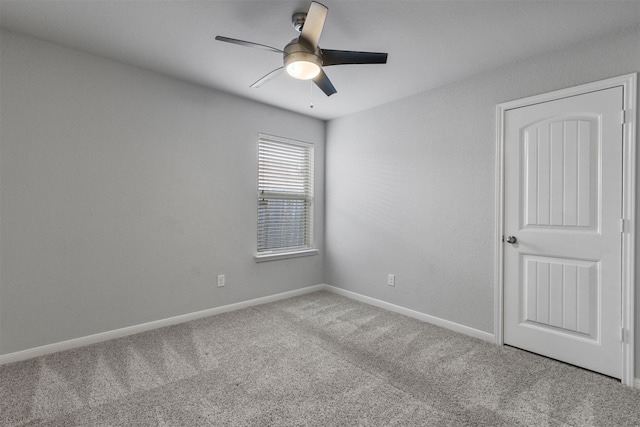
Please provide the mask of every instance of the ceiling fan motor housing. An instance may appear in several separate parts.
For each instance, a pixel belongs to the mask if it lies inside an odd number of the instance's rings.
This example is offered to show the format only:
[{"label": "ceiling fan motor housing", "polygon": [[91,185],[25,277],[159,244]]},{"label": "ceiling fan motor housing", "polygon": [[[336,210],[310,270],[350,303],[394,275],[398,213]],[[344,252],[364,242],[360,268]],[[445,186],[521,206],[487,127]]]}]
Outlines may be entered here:
[{"label": "ceiling fan motor housing", "polygon": [[315,64],[319,70],[322,66],[322,60],[319,48],[311,49],[307,45],[300,43],[298,39],[294,39],[284,47],[284,65],[286,69],[292,64],[301,62]]}]

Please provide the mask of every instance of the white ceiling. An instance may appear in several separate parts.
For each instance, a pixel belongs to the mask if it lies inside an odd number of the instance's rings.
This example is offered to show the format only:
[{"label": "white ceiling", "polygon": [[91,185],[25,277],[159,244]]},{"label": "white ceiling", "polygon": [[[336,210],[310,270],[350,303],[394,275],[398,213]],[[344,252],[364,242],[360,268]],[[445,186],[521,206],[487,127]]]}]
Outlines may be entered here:
[{"label": "white ceiling", "polygon": [[[307,81],[297,81],[284,74],[256,89],[248,86],[283,63],[281,54],[215,41],[214,36],[222,35],[281,48],[297,35],[291,24],[291,13],[307,10],[311,0],[152,1],[78,0],[0,0],[0,23],[6,29],[163,73],[220,90],[322,119],[331,119],[424,91],[525,58],[640,24],[640,0],[500,1],[467,1],[323,0],[329,11],[320,42],[321,48],[389,52],[387,65],[351,65],[327,67],[326,72],[339,92],[329,98]],[[308,108],[312,99],[315,108]]]}]

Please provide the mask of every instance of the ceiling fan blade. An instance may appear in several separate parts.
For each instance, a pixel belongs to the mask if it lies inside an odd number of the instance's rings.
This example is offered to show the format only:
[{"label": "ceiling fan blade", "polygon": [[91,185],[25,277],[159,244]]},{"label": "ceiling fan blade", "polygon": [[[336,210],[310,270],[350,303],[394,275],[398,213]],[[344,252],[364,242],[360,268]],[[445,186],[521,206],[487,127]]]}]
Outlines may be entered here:
[{"label": "ceiling fan blade", "polygon": [[339,50],[332,50],[322,49],[321,53],[323,64],[323,66],[353,64],[385,64],[387,61],[388,53],[370,52],[347,51]]},{"label": "ceiling fan blade", "polygon": [[242,40],[235,39],[222,36],[215,36],[215,40],[231,43],[247,47],[257,48],[274,52],[283,53],[283,51],[279,49],[269,46]]},{"label": "ceiling fan blade", "polygon": [[313,80],[316,85],[328,96],[330,96],[337,92],[337,91],[322,69],[319,74]]},{"label": "ceiling fan blade", "polygon": [[306,42],[314,51],[318,44],[323,28],[328,10],[326,6],[316,2],[312,2],[311,4],[301,31],[299,40]]},{"label": "ceiling fan blade", "polygon": [[280,67],[270,72],[251,85],[250,86],[250,87],[255,88],[257,88],[279,75],[281,71],[282,71],[284,67]]}]

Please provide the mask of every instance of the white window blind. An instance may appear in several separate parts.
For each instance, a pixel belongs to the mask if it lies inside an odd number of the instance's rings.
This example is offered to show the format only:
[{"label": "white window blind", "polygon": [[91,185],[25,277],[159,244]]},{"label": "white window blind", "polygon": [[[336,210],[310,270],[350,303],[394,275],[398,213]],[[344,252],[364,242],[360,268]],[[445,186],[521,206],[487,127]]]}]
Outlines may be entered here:
[{"label": "white window blind", "polygon": [[311,144],[260,134],[258,144],[258,226],[257,247],[258,253],[286,252],[313,248],[313,178],[314,150]]}]

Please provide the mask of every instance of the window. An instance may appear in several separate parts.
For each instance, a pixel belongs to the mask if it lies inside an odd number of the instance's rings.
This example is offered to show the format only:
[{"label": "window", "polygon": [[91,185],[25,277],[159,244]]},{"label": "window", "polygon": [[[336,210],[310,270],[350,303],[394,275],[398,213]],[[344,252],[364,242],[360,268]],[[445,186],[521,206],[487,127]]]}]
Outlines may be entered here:
[{"label": "window", "polygon": [[313,226],[314,148],[312,144],[261,134],[258,143],[258,204],[257,250],[256,261],[314,254],[318,252],[313,247]]}]

